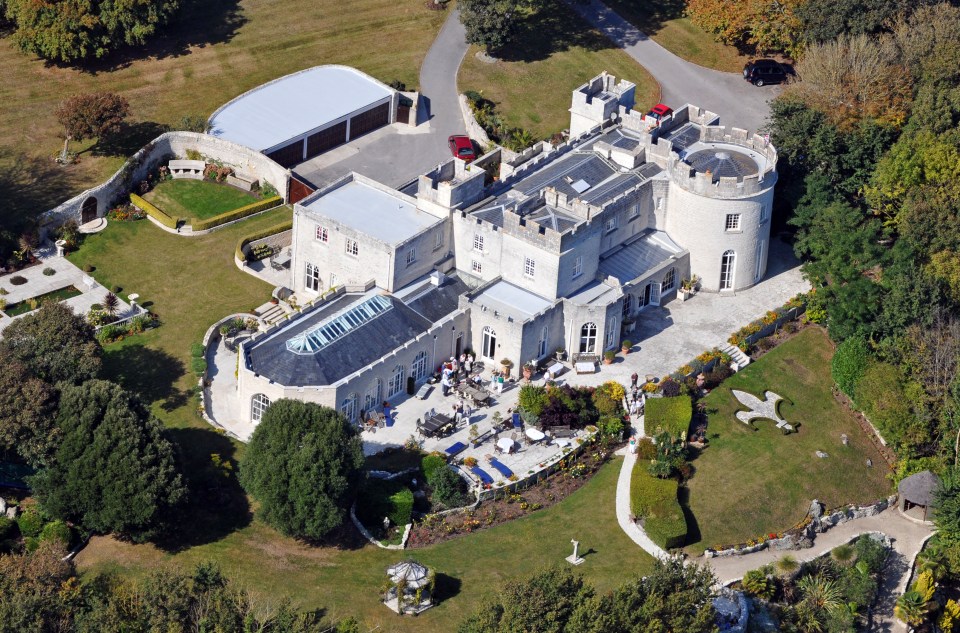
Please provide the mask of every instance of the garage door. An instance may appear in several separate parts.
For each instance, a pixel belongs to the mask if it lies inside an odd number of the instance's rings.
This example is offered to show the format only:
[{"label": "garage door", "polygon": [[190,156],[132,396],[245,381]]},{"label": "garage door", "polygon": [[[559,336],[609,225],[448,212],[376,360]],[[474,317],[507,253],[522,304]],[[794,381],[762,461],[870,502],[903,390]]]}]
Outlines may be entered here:
[{"label": "garage door", "polygon": [[344,121],[307,137],[307,159],[312,158],[328,150],[338,146],[346,142],[347,122]]},{"label": "garage door", "polygon": [[266,154],[270,158],[282,166],[289,167],[298,164],[303,161],[303,141],[299,140],[295,142]]},{"label": "garage door", "polygon": [[389,122],[389,113],[390,103],[385,103],[354,116],[350,121],[350,134],[352,140],[366,133],[384,126]]}]

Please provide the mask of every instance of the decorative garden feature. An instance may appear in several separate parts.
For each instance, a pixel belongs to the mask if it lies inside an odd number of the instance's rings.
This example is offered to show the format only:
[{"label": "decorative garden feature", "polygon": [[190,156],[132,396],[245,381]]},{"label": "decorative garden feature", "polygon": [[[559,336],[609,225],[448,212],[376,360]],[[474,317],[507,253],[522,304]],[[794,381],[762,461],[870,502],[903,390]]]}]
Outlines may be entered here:
[{"label": "decorative garden feature", "polygon": [[764,391],[764,401],[746,392],[737,390],[730,390],[741,404],[748,407],[749,411],[739,411],[735,414],[737,418],[749,426],[755,418],[769,419],[775,422],[777,427],[783,429],[788,433],[795,431],[794,427],[781,417],[779,413],[779,403],[783,400],[781,396],[770,391]]},{"label": "decorative garden feature", "polygon": [[399,614],[418,614],[434,606],[432,598],[436,576],[435,572],[413,560],[408,560],[389,567],[387,571],[388,580],[384,589],[383,603],[389,608]]}]

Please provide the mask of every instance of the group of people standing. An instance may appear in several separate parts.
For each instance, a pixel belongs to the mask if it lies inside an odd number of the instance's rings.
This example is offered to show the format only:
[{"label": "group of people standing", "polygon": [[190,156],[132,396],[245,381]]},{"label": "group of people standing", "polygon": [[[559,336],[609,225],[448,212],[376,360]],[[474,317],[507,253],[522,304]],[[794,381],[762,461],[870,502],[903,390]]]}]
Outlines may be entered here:
[{"label": "group of people standing", "polygon": [[[451,389],[462,380],[470,380],[475,361],[475,357],[471,354],[461,354],[458,358],[453,356],[441,366],[441,384],[442,394],[445,396],[449,395]],[[474,380],[479,382],[479,377],[475,377]]]}]

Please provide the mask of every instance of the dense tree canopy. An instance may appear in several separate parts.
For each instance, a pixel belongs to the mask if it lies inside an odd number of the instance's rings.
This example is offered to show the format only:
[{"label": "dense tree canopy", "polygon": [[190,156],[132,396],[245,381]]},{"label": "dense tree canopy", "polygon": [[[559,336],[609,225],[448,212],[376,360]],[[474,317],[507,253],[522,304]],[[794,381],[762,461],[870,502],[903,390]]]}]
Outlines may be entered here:
[{"label": "dense tree canopy", "polygon": [[536,0],[461,0],[458,4],[460,19],[466,30],[467,42],[481,47],[488,51],[495,52],[509,44],[516,32],[518,22],[524,9]]},{"label": "dense tree canopy", "polygon": [[0,348],[25,364],[36,377],[51,383],[64,382],[77,383],[97,377],[101,368],[101,348],[94,336],[94,329],[80,316],[74,313],[71,308],[61,303],[47,301],[36,311],[10,324],[4,331]]},{"label": "dense tree canopy", "polygon": [[537,573],[525,580],[509,582],[496,596],[486,599],[477,610],[460,625],[459,633],[504,633],[518,631],[537,631],[541,633],[606,633],[610,631],[642,631],[646,633],[665,633],[676,631],[687,633],[711,633],[715,630],[715,613],[712,602],[715,578],[708,568],[685,564],[680,559],[656,560],[653,570],[644,577],[627,581],[610,594],[598,597],[590,586],[568,569],[548,569]]},{"label": "dense tree canopy", "polygon": [[60,0],[56,2],[29,0],[4,0],[7,18],[14,24],[13,40],[20,49],[53,61],[70,62],[103,57],[125,45],[142,45],[173,17],[179,5],[179,0]]},{"label": "dense tree canopy", "polygon": [[31,481],[35,493],[45,511],[56,517],[73,522],[98,533],[117,533],[138,541],[157,536],[185,496],[186,491],[174,457],[173,447],[166,437],[162,426],[136,397],[109,381],[93,380],[79,385],[67,385],[62,389],[57,422],[61,435],[60,442],[48,466],[39,472]]},{"label": "dense tree canopy", "polygon": [[56,404],[56,393],[50,385],[35,377],[25,364],[0,350],[0,366],[4,367],[0,375],[0,448],[14,451],[34,466],[44,463],[51,452],[59,435],[59,431],[54,424]]},{"label": "dense tree canopy", "polygon": [[245,489],[260,503],[260,516],[283,533],[319,540],[341,525],[353,496],[363,461],[362,443],[355,428],[337,411],[311,403],[282,399],[271,404],[263,415],[244,454],[240,467],[240,480]]}]

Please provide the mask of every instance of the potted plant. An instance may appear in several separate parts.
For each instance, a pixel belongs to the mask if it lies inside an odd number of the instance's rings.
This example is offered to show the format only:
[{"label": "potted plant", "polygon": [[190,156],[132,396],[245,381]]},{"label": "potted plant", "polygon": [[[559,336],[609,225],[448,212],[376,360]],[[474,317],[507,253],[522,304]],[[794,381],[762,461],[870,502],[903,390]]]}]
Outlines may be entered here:
[{"label": "potted plant", "polygon": [[621,350],[624,355],[628,354],[632,347],[632,341],[626,339],[621,342]]},{"label": "potted plant", "polygon": [[535,368],[533,364],[528,362],[528,363],[524,364],[522,368],[522,373],[524,381],[529,381],[533,374]]},{"label": "potted plant", "polygon": [[692,275],[691,279],[684,279],[681,281],[680,294],[681,300],[685,301],[694,295],[697,289],[700,280],[698,276]]},{"label": "potted plant", "polygon": [[479,431],[476,424],[471,424],[468,433],[469,441],[475,445],[479,435]]},{"label": "potted plant", "polygon": [[555,356],[558,361],[564,361],[566,357],[566,353],[564,349],[562,348],[558,348],[555,352]]},{"label": "potted plant", "polygon": [[609,350],[604,353],[604,364],[608,365],[612,363],[616,355],[613,350]]},{"label": "potted plant", "polygon": [[502,369],[502,374],[505,378],[509,378],[511,369],[514,363],[508,358],[503,358],[500,362]]}]

